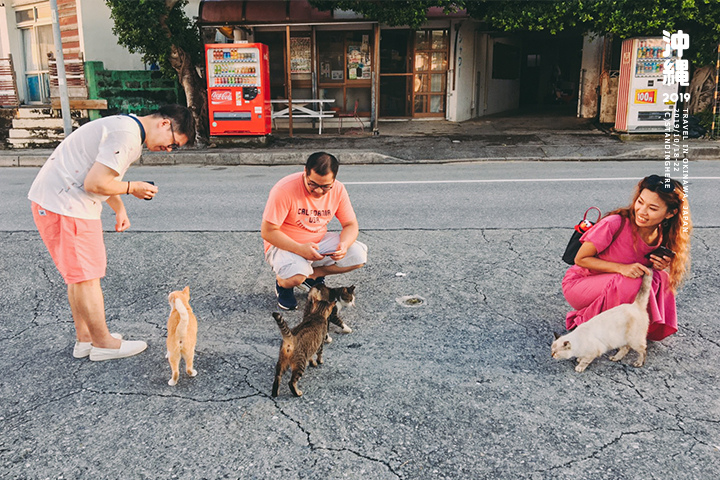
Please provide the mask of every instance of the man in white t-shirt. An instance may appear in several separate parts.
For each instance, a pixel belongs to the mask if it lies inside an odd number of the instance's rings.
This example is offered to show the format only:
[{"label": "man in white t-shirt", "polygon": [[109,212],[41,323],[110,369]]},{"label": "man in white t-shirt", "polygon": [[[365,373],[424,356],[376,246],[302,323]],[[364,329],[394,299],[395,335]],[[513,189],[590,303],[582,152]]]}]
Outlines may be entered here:
[{"label": "man in white t-shirt", "polygon": [[140,181],[122,181],[123,176],[131,164],[140,158],[143,144],[151,151],[172,151],[178,147],[193,142],[195,137],[195,126],[191,110],[178,105],[166,105],[149,115],[140,117],[125,115],[110,116],[87,123],[72,133],[55,149],[38,174],[29,192],[34,219],[40,234],[67,286],[68,296],[76,331],[76,341],[72,356],[79,358],[89,357],[94,361],[122,358],[138,354],[147,348],[145,341],[125,341],[120,334],[110,333],[106,323],[103,294],[99,280],[105,276],[106,258],[101,219],[102,202],[106,202],[115,212],[116,222],[115,231],[122,232],[131,226],[121,195],[130,194],[140,199],[151,200],[159,190],[154,184]]}]

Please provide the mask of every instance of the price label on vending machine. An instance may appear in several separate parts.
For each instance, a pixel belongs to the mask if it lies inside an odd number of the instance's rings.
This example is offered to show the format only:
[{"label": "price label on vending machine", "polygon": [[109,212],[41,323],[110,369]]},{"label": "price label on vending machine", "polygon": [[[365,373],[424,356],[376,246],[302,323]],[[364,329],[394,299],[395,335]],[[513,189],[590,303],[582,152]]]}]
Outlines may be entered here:
[{"label": "price label on vending machine", "polygon": [[656,101],[657,90],[636,90],[635,95],[635,104],[654,104]]}]

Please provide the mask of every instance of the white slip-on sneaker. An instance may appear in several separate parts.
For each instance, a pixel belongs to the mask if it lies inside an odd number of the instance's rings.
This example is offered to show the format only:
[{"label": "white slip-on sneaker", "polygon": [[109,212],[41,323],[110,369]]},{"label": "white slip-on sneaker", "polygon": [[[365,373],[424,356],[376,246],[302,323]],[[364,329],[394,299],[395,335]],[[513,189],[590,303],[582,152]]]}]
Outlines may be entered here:
[{"label": "white slip-on sneaker", "polygon": [[[87,357],[90,353],[92,346],[91,342],[76,342],[73,350],[73,358],[83,358]],[[111,333],[111,337],[121,340],[123,338],[122,334],[116,333]]]},{"label": "white slip-on sneaker", "polygon": [[148,347],[145,341],[127,341],[123,340],[120,349],[113,349],[92,347],[89,355],[90,361],[100,361],[123,358],[129,357],[140,353]]}]

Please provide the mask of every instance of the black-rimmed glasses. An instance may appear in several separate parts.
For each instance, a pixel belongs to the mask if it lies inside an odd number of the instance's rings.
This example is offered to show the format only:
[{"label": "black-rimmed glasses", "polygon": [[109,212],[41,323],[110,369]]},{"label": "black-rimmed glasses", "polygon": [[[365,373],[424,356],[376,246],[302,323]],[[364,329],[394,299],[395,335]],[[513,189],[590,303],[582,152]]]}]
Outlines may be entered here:
[{"label": "black-rimmed glasses", "polygon": [[320,185],[312,181],[308,178],[306,177],[307,184],[310,190],[313,191],[319,189],[320,189],[324,192],[326,192],[332,189],[334,185],[334,182],[330,184],[326,185]]},{"label": "black-rimmed glasses", "polygon": [[174,130],[172,122],[173,121],[169,119],[171,132],[173,143],[167,146],[166,149],[169,151],[173,151],[179,148],[180,146],[177,142],[174,134]]}]

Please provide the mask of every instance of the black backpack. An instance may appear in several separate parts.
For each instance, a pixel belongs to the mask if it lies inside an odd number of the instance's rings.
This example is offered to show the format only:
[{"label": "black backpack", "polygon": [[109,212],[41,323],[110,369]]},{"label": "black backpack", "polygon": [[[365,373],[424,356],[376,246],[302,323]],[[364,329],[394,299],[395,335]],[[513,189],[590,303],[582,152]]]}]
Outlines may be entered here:
[{"label": "black backpack", "polygon": [[[569,265],[575,265],[575,257],[582,244],[580,241],[581,236],[599,221],[602,214],[599,208],[595,207],[591,207],[586,210],[582,220],[574,227],[574,231],[568,243],[564,253],[562,256],[562,260]],[[596,210],[598,214],[597,220],[593,222],[587,219],[588,213],[592,210]]]}]

